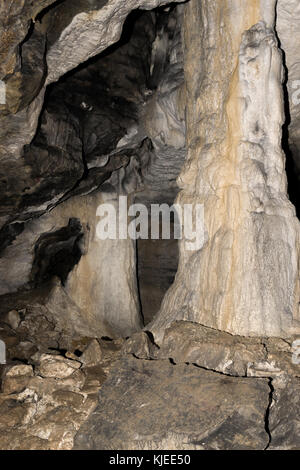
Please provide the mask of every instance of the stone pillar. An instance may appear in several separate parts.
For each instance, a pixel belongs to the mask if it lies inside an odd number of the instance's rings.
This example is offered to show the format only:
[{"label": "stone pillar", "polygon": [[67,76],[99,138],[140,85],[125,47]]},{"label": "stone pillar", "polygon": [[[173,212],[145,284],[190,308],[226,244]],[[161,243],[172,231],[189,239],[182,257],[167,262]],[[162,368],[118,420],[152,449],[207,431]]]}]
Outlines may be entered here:
[{"label": "stone pillar", "polygon": [[165,327],[175,320],[187,320],[239,335],[286,336],[300,331],[299,300],[299,241],[300,227],[294,208],[288,199],[285,169],[285,156],[281,148],[282,126],[285,120],[282,87],[284,76],[281,55],[274,30],[276,0],[255,0],[248,2],[241,0],[191,0],[186,7],[184,32],[187,115],[187,136],[188,156],[179,181],[181,190],[176,203],[200,203],[204,204],[205,244],[199,251],[186,251],[184,241],[180,241],[180,262],[175,282],[166,295],[160,311],[150,327],[158,341]]}]

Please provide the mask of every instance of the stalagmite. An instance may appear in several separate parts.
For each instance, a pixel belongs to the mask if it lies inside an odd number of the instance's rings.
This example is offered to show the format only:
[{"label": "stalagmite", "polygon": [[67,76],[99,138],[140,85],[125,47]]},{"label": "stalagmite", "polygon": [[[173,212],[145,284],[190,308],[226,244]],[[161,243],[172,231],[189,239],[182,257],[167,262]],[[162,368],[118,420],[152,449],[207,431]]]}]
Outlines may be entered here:
[{"label": "stalagmite", "polygon": [[204,207],[204,226],[206,237],[204,247],[196,252],[187,252],[181,243],[179,267],[174,284],[167,293],[160,311],[150,328],[159,339],[165,327],[175,320],[187,320],[232,333],[247,336],[256,335],[285,337],[300,330],[299,300],[299,243],[300,227],[294,208],[288,199],[285,169],[285,156],[281,146],[282,126],[285,120],[282,85],[284,78],[282,58],[274,28],[275,16],[275,1],[256,0],[250,3],[234,0],[213,2],[192,0],[186,7],[185,24],[185,76],[186,80],[188,157],[178,181],[181,188],[177,203],[202,203]]},{"label": "stalagmite", "polygon": [[[0,2],[0,450],[108,450],[110,464],[190,465],[203,456],[190,450],[300,450],[300,190],[300,0],[8,0]],[[134,457],[123,454],[123,450],[137,451]]]}]

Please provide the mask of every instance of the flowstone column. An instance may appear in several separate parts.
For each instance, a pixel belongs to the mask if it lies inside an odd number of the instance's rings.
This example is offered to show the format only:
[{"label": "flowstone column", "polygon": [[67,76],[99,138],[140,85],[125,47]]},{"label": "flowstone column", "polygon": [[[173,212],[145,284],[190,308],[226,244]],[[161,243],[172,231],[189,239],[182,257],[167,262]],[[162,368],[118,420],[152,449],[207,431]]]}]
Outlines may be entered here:
[{"label": "flowstone column", "polygon": [[184,35],[185,45],[185,67],[187,114],[187,135],[188,157],[179,180],[181,190],[176,203],[202,203],[204,207],[205,243],[199,251],[186,251],[184,240],[180,242],[180,263],[175,281],[165,298],[160,311],[150,327],[158,340],[166,327],[175,320],[188,320],[239,335],[280,336],[284,337],[300,331],[299,302],[299,241],[300,227],[294,208],[288,199],[285,169],[285,156],[281,148],[282,128],[285,119],[282,86],[284,75],[281,55],[274,30],[276,0],[255,0],[248,2],[241,0],[192,0],[186,7]]}]

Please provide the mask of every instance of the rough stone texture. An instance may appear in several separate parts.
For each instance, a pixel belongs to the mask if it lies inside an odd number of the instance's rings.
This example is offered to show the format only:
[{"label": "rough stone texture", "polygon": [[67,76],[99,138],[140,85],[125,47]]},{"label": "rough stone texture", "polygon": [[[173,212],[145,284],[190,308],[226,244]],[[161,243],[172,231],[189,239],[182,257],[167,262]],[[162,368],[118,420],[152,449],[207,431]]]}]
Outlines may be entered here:
[{"label": "rough stone texture", "polygon": [[127,339],[122,348],[122,353],[126,355],[128,354],[132,354],[136,357],[140,359],[151,359],[157,357],[156,353],[157,351],[157,345],[153,344],[153,340],[148,333],[140,332],[133,335],[128,339]]},{"label": "rough stone texture", "polygon": [[268,436],[264,428],[264,417],[268,402],[269,387],[266,379],[251,379],[231,378],[185,365],[173,366],[167,361],[145,361],[132,358],[125,358],[120,362],[115,364],[110,376],[101,389],[99,397],[99,405],[79,431],[75,439],[75,449],[161,449],[262,449],[267,446]]},{"label": "rough stone texture", "polygon": [[[290,178],[292,157],[295,163],[294,177],[300,177],[299,99],[299,6],[297,0],[191,0],[185,7],[172,4],[165,9],[141,12],[168,3],[164,0],[73,0],[31,2],[26,0],[0,5],[0,78],[6,84],[6,104],[0,104],[0,335],[7,348],[7,365],[1,365],[0,422],[0,449],[71,449],[78,429],[76,448],[165,449],[299,449],[299,366],[291,362],[291,344],[300,334],[299,301],[299,223],[288,199],[283,148],[287,155],[287,169]],[[179,271],[156,319],[147,332],[141,332],[143,312],[146,324],[158,309],[166,289],[172,284],[177,267],[176,242],[98,241],[96,235],[96,209],[101,202],[117,203],[118,194],[128,194],[130,202],[172,204],[178,192],[177,179],[188,150],[185,166],[179,178],[179,203],[205,204],[205,244],[199,251],[189,252],[181,242]],[[293,202],[298,203],[291,177],[288,192]]]},{"label": "rough stone texture", "polygon": [[[300,168],[300,131],[299,129],[300,117],[300,52],[298,46],[300,39],[300,6],[298,0],[278,0],[277,7],[277,14],[276,29],[280,42],[280,46],[284,53],[284,61],[286,69],[286,86],[287,90],[286,103],[288,131],[289,144],[293,159],[295,163],[294,172],[296,169],[297,179],[296,181],[299,186]],[[296,186],[294,196],[299,204],[299,197]]]},{"label": "rough stone texture", "polygon": [[31,21],[34,20],[39,13],[54,2],[54,0],[40,0],[37,2],[26,0],[16,4],[10,1],[5,3],[3,2],[0,7],[1,28],[0,71],[0,78],[2,79],[19,70],[20,64],[18,58],[18,46],[26,37]]},{"label": "rough stone texture", "polygon": [[274,380],[271,385],[274,387],[273,400],[270,410],[269,423],[270,434],[271,434],[270,450],[300,450],[300,380],[291,377],[286,380]]},{"label": "rough stone texture", "polygon": [[[221,372],[228,375],[239,376],[270,377],[293,376],[300,377],[300,370],[298,365],[292,363],[292,348],[293,338],[285,340],[277,338],[249,337],[243,337],[212,329],[195,323],[180,321],[174,323],[166,329],[162,340],[159,345],[159,349],[152,344],[152,349],[148,349],[148,356],[141,356],[137,353],[138,357],[162,359],[171,359],[175,364],[186,363],[191,363],[210,370]],[[128,340],[128,347],[133,340],[133,346],[126,351],[131,352],[134,344],[137,351],[141,351],[141,346],[144,342],[144,333],[138,333]]]},{"label": "rough stone texture", "polygon": [[187,251],[184,239],[180,245],[180,262],[175,282],[165,297],[160,312],[149,328],[160,338],[163,330],[172,321],[181,319],[193,321],[228,332],[245,336],[260,335],[284,337],[299,332],[299,224],[294,208],[287,198],[286,177],[284,167],[285,160],[281,145],[281,127],[284,121],[282,84],[283,78],[282,60],[274,31],[275,2],[254,1],[250,3],[232,1],[200,2],[192,1],[186,6],[185,27],[185,78],[187,90],[187,143],[189,151],[183,171],[178,180],[182,190],[177,199],[177,203],[204,204],[204,223],[205,237],[202,249],[195,251]]},{"label": "rough stone texture", "polygon": [[[25,1],[19,9],[10,7],[8,11],[2,12],[3,22],[0,26],[0,33],[4,37],[2,45],[2,56],[6,55],[3,65],[3,73],[0,77],[6,85],[6,104],[1,106],[0,119],[1,125],[0,136],[1,182],[0,225],[2,226],[25,214],[29,217],[34,213],[45,210],[50,203],[54,204],[79,180],[83,173],[82,161],[77,160],[80,153],[80,147],[71,156],[65,146],[59,147],[54,135],[44,134],[42,141],[36,142],[27,159],[23,160],[24,146],[30,144],[36,133],[44,99],[46,85],[59,79],[62,75],[101,52],[120,39],[123,24],[128,14],[135,9],[153,9],[168,2],[164,0],[131,0],[127,2],[116,0],[105,1],[101,0],[72,2],[67,0],[39,14],[42,9],[52,3],[46,0],[34,7]],[[46,159],[45,138],[49,140],[49,153],[54,161],[58,159],[58,154],[62,154],[64,158],[60,159],[59,164],[47,165]],[[48,115],[41,127],[56,127],[52,117]],[[37,152],[42,152],[40,166],[35,167],[32,160]],[[72,129],[75,123],[62,119],[61,126]],[[46,167],[48,171],[48,179],[46,179],[41,167]],[[71,172],[71,179],[66,177],[67,172]],[[39,13],[38,20],[33,23],[29,22],[35,19]],[[65,183],[65,188],[60,187],[63,179]],[[72,165],[75,159],[76,165]]]},{"label": "rough stone texture", "polygon": [[4,390],[4,394],[0,394],[0,406],[1,410],[0,425],[1,433],[0,446],[1,450],[23,450],[27,449],[38,450],[48,449],[55,450],[72,448],[74,435],[81,424],[95,407],[97,400],[95,394],[81,393],[84,382],[84,376],[81,371],[83,379],[81,383],[78,376],[74,375],[66,381],[59,378],[52,379],[42,378],[37,375],[29,379],[22,390],[12,388],[9,392]]},{"label": "rough stone texture", "polygon": [[5,367],[2,376],[2,386],[1,388],[4,393],[8,394],[12,393],[21,392],[27,385],[30,379],[33,375],[33,370],[31,365],[25,365],[17,365],[9,366]]},{"label": "rough stone texture", "polygon": [[[125,2],[121,2],[118,0],[110,0],[104,5],[102,9],[88,12],[82,12],[74,16],[69,24],[63,31],[56,42],[50,49],[47,55],[48,74],[47,83],[55,81],[61,76],[81,63],[105,50],[111,44],[115,43],[120,37],[122,30],[122,26],[128,14],[135,9],[146,9],[150,10],[164,4],[169,3],[165,0],[129,0]],[[175,3],[180,3],[181,0],[175,0]]]},{"label": "rough stone texture", "polygon": [[[117,202],[118,194],[129,194],[132,202],[141,202],[148,205],[152,202],[172,204],[178,190],[176,181],[185,157],[185,134],[181,29],[183,8],[172,8],[170,12],[134,13],[126,22],[120,42],[85,67],[79,69],[48,89],[37,132],[31,143],[24,148],[24,157],[19,161],[9,159],[5,170],[7,187],[3,189],[3,214],[11,213],[0,233],[0,294],[5,294],[48,281],[55,275],[61,279],[66,289],[57,289],[59,296],[67,300],[65,293],[71,297],[70,306],[64,317],[75,317],[74,323],[78,323],[78,312],[83,311],[83,335],[91,325],[97,335],[128,335],[142,326],[135,275],[136,269],[136,253],[133,243],[125,241],[94,243],[97,204],[101,202]],[[159,308],[163,295],[174,279],[177,266],[177,242],[161,242],[138,245],[141,301],[145,306],[144,320],[147,324]],[[35,218],[54,208],[58,203],[62,207],[39,219]],[[100,309],[107,325],[98,322]],[[102,198],[91,194],[97,190],[104,193]],[[123,296],[115,295],[116,288]],[[57,40],[49,34],[49,41]],[[100,276],[92,276],[95,270]],[[118,319],[114,320],[114,310]]]},{"label": "rough stone texture", "polygon": [[[138,332],[126,341],[77,337],[68,343],[57,335],[57,349],[66,349],[65,357],[51,346],[51,328],[47,333],[45,323],[43,333],[40,326],[34,334],[32,330],[39,317],[26,322],[32,336],[26,334],[23,324],[30,313],[18,311],[22,321],[16,331],[5,330],[15,334],[13,343],[8,341],[0,329],[0,338],[7,342],[8,364],[2,367],[2,384],[0,398],[1,449],[72,449],[75,434],[97,405],[99,389],[101,413],[91,417],[97,429],[92,443],[90,434],[83,430],[90,446],[102,446],[111,448],[200,449],[254,448],[299,449],[298,435],[299,419],[299,366],[292,365],[290,343],[276,338],[242,338],[188,322],[177,322],[165,331],[164,340],[158,349],[150,333]],[[24,342],[15,343],[22,339],[22,334],[28,337],[35,349],[24,348]],[[27,365],[15,361],[20,358],[20,350]],[[139,442],[135,442],[137,429],[141,434]],[[164,418],[159,420],[156,413]],[[248,376],[242,379],[238,375]]]},{"label": "rough stone texture", "polygon": [[[89,196],[73,198],[60,205],[51,212],[27,224],[22,236],[17,238],[6,250],[0,264],[0,271],[3,279],[1,287],[2,294],[22,288],[34,281],[32,268],[36,254],[34,248],[43,233],[51,234],[59,228],[66,227],[72,218],[80,220],[83,236],[79,246],[80,254],[77,264],[65,280],[65,286],[58,285],[47,293],[44,302],[53,313],[64,331],[69,329],[88,336],[128,336],[142,327],[142,323],[137,295],[137,284],[135,272],[135,247],[132,240],[99,240],[96,234],[96,227],[99,220],[96,216],[98,205],[109,200],[105,200],[100,192]],[[39,273],[48,272],[51,267],[51,257],[47,258],[47,253],[51,247],[54,254],[61,252],[62,244],[59,238],[48,250],[42,252],[43,270],[39,269]],[[67,249],[66,255],[63,259],[64,266],[70,254]],[[111,202],[115,204],[115,197],[113,196]],[[11,266],[7,272],[7,264]],[[61,274],[56,272],[57,277]],[[57,256],[55,262],[57,267]]]},{"label": "rough stone texture", "polygon": [[73,374],[74,371],[80,368],[80,362],[73,361],[60,357],[53,356],[44,354],[39,358],[40,364],[37,369],[38,375],[45,378],[49,377],[53,377],[61,379],[66,378]]},{"label": "rough stone texture", "polygon": [[[73,360],[57,354],[36,354],[26,358],[34,365],[28,365],[12,363],[4,367],[2,371],[2,381],[0,397],[0,450],[72,450],[74,437],[80,426],[94,409],[98,401],[97,394],[107,375],[112,365],[120,355],[120,344],[106,341],[101,342],[101,360],[93,367],[80,363],[80,357]],[[74,347],[82,349],[92,344],[92,339],[80,340]],[[71,356],[71,350],[66,355]]]},{"label": "rough stone texture", "polygon": [[98,341],[94,338],[88,345],[85,349],[80,357],[80,362],[86,366],[92,367],[97,365],[97,364],[101,362],[102,356],[102,351]]}]

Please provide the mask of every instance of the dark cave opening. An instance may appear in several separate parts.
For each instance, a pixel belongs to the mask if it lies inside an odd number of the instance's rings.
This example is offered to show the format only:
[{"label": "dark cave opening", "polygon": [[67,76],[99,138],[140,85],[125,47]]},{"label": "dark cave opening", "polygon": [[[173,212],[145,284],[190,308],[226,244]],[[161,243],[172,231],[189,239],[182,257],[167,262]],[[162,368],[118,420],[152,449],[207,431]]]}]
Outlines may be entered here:
[{"label": "dark cave opening", "polygon": [[[171,150],[167,145],[159,147],[153,143],[144,128],[143,120],[149,102],[155,100],[155,95],[161,93],[160,86],[168,73],[173,81],[171,70],[172,63],[170,50],[177,26],[176,3],[150,11],[135,10],[126,19],[120,40],[101,53],[64,75],[59,81],[48,86],[37,132],[31,144],[25,147],[24,157],[26,164],[30,166],[36,187],[24,193],[22,201],[23,206],[30,206],[54,198],[53,206],[75,196],[90,194],[94,191],[133,195],[133,199],[148,206],[157,202],[172,205],[178,191],[176,180],[184,159],[184,151]],[[174,280],[178,263],[178,240],[150,240],[137,240],[136,272],[141,312],[146,325],[158,311],[165,293]],[[70,221],[68,226],[51,233],[43,234],[36,244],[31,276],[33,285],[38,286],[57,275],[65,285],[69,274],[81,258],[80,243],[82,235],[79,221]],[[130,137],[131,129],[137,129],[136,136]],[[183,80],[183,71],[179,70],[180,80]],[[123,138],[126,144],[120,145]]]},{"label": "dark cave opening", "polygon": [[31,275],[33,287],[37,287],[51,280],[53,276],[57,276],[64,285],[70,272],[79,261],[82,255],[81,244],[84,235],[79,219],[70,219],[68,225],[53,232],[42,235],[37,241],[34,252],[34,258]]},{"label": "dark cave opening", "polygon": [[300,175],[297,169],[296,162],[299,161],[299,157],[297,157],[297,148],[295,147],[293,148],[290,142],[289,131],[289,127],[291,123],[291,119],[289,107],[289,97],[286,83],[285,81],[284,88],[284,98],[285,112],[286,120],[282,130],[282,147],[286,157],[286,171],[288,183],[288,195],[290,200],[295,207],[298,219],[300,219],[300,203],[299,180]]},{"label": "dark cave opening", "polygon": [[[137,252],[137,272],[139,295],[144,324],[146,325],[151,322],[155,315],[159,310],[165,294],[174,281],[178,266],[178,259],[179,255],[178,242],[174,235],[174,219],[172,211],[170,217],[170,238],[163,237],[162,230],[162,216],[159,217],[159,239],[152,239],[149,228],[149,235],[148,239],[138,239],[136,248]],[[151,223],[149,216],[149,227]],[[170,202],[169,206],[173,205]]]}]

